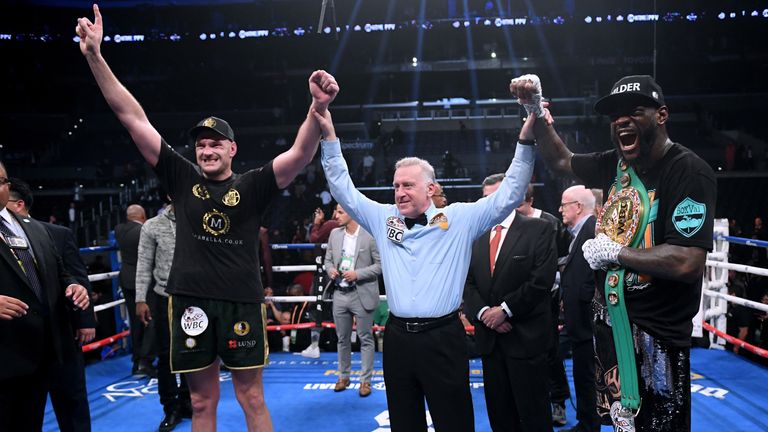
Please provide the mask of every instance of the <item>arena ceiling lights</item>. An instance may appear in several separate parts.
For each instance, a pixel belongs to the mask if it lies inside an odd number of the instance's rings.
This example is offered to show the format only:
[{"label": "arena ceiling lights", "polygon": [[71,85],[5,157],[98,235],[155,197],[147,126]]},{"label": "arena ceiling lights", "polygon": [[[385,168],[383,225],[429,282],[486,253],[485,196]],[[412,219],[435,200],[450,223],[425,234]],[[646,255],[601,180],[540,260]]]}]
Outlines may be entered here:
[{"label": "arena ceiling lights", "polygon": [[[337,33],[370,33],[404,31],[416,29],[423,31],[442,28],[465,29],[473,27],[499,28],[504,27],[539,26],[554,25],[558,26],[581,23],[589,25],[632,24],[655,22],[661,23],[726,22],[737,19],[768,19],[768,8],[762,9],[708,12],[695,11],[681,12],[668,12],[661,14],[643,12],[614,15],[555,16],[483,17],[475,17],[459,20],[452,19],[421,21],[410,21],[398,23],[375,23],[369,22],[332,27],[324,26],[319,34],[326,35]],[[138,43],[157,40],[166,40],[175,42],[183,40],[215,41],[221,39],[241,39],[303,37],[315,34],[315,26],[309,25],[290,28],[282,27],[255,29],[244,29],[208,30],[202,29],[195,33],[180,34],[159,29],[148,30],[146,34],[120,34],[105,35],[104,41],[118,43]],[[0,42],[27,41],[45,42],[69,38],[61,35],[26,33],[8,33],[0,31]],[[79,44],[79,38],[75,35],[71,40]]]}]

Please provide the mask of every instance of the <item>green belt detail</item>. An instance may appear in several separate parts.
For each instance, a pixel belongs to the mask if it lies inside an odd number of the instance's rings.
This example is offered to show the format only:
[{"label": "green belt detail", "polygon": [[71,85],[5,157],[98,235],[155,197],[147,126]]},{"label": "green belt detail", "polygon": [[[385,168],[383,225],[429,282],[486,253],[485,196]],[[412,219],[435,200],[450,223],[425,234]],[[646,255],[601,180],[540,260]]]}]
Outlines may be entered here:
[{"label": "green belt detail", "polygon": [[654,200],[651,204],[650,212],[649,216],[648,223],[649,224],[653,222],[657,219],[658,209],[658,200]]},{"label": "green belt detail", "polygon": [[[625,303],[624,294],[625,268],[618,268],[607,272],[604,288],[607,309],[611,319],[619,373],[621,390],[621,403],[623,407],[631,410],[636,413],[640,406],[640,400],[633,338]],[[656,209],[650,207],[647,190],[631,166],[625,165],[625,170],[621,169],[623,163],[620,160],[617,167],[616,188],[614,193],[618,193],[622,188],[621,176],[629,176],[631,180],[627,187],[633,187],[639,192],[643,210],[637,232],[628,247],[637,247],[643,240],[645,231],[652,213],[655,219]]]}]

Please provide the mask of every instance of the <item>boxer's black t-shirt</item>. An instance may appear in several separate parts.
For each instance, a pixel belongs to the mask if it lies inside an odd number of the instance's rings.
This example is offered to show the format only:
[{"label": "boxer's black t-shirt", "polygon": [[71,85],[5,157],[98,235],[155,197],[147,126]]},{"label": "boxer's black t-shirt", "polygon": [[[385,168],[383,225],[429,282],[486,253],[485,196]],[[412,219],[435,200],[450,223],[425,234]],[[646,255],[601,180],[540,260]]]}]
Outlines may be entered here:
[{"label": "boxer's black t-shirt", "polygon": [[264,294],[260,277],[258,252],[261,215],[278,190],[271,162],[260,168],[219,181],[208,180],[201,175],[198,167],[174,151],[164,140],[155,170],[162,184],[168,191],[174,203],[176,215],[176,243],[174,256],[167,287],[168,293],[223,300],[251,303],[263,302]]},{"label": "boxer's black t-shirt", "polygon": [[[709,165],[687,148],[674,142],[664,157],[652,168],[644,172],[637,172],[648,192],[653,220],[646,228],[645,240],[640,247],[647,248],[663,244],[668,244],[713,250],[713,228],[717,186],[713,171]],[[630,320],[651,335],[673,346],[689,346],[692,328],[692,319],[698,312],[701,292],[701,280],[691,284],[645,275],[639,275],[627,269],[625,280],[625,293],[627,310]],[[604,196],[608,197],[615,183],[618,158],[616,149],[604,152],[574,155],[571,162],[573,171],[584,183],[586,187],[599,187],[604,189]],[[602,282],[605,277],[604,271],[598,273],[598,300],[605,305]]]}]

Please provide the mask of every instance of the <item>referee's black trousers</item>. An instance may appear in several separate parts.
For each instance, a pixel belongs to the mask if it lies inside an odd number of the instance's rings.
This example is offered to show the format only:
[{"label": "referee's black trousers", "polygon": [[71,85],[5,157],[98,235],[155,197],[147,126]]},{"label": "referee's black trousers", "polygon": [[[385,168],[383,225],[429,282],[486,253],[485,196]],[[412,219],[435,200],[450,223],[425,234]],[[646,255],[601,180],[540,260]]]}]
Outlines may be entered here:
[{"label": "referee's black trousers", "polygon": [[391,317],[386,326],[383,359],[387,401],[392,432],[420,432],[428,430],[424,403],[425,397],[435,430],[439,432],[474,432],[474,416],[469,384],[469,370],[464,328],[455,313],[455,319],[441,326],[420,332],[408,332],[402,324],[396,324]]}]

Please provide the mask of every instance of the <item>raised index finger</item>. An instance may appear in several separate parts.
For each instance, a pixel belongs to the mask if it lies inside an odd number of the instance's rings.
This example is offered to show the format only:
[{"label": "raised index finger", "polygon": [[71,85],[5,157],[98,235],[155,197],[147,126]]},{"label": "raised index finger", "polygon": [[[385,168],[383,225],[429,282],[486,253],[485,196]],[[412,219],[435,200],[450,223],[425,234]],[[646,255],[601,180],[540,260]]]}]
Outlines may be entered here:
[{"label": "raised index finger", "polygon": [[102,16],[101,16],[99,8],[97,4],[93,4],[93,8],[95,20],[95,25],[97,26],[101,26],[102,22]]}]

